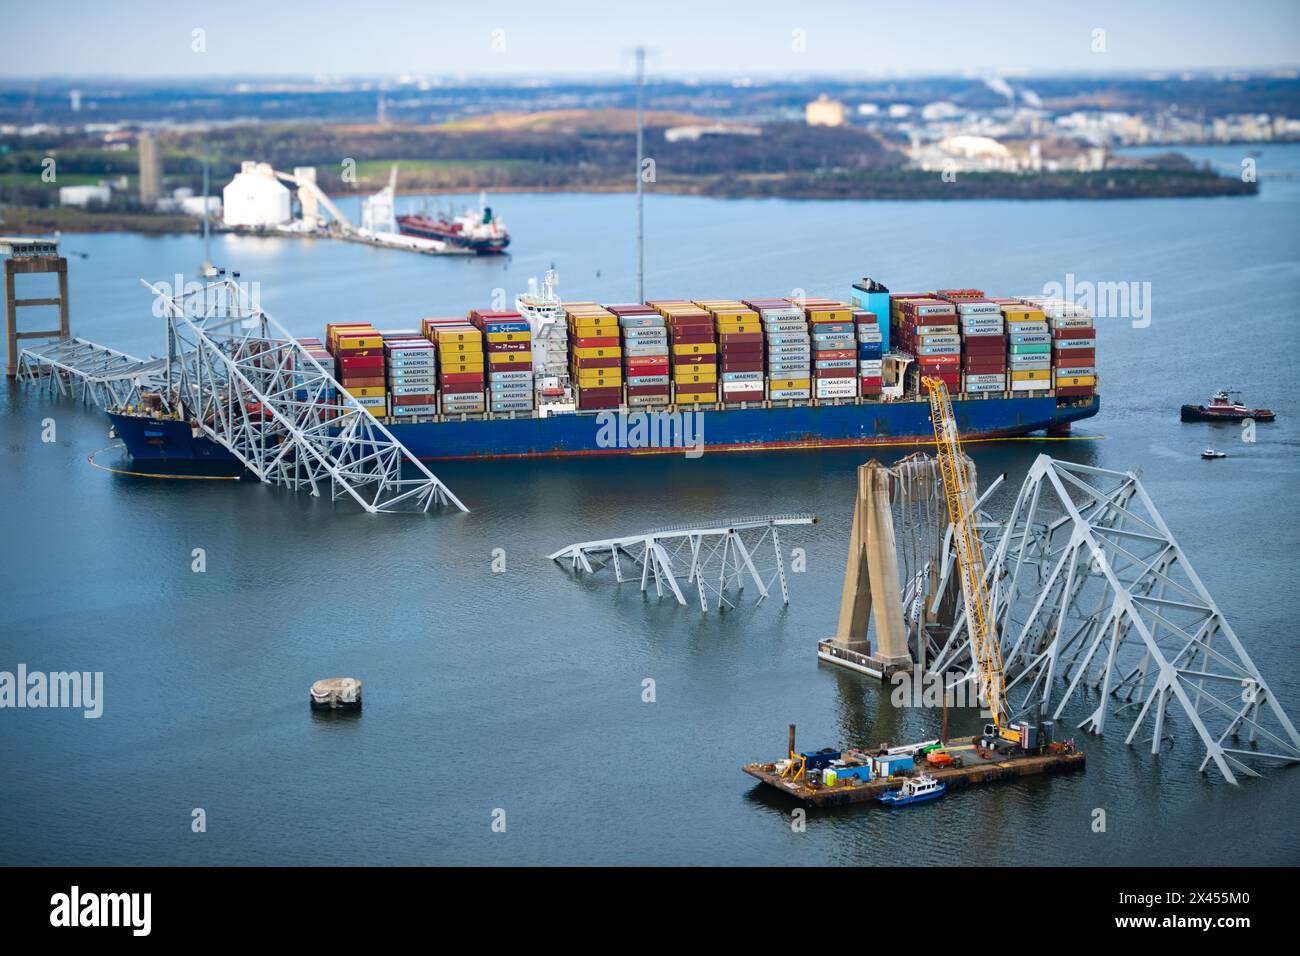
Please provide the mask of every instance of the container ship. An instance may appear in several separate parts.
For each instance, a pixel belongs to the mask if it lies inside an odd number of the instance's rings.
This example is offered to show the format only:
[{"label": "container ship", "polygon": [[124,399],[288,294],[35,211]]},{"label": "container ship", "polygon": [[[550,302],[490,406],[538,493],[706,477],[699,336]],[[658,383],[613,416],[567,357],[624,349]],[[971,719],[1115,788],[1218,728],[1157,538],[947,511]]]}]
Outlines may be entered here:
[{"label": "container ship", "polygon": [[[630,304],[561,301],[553,272],[517,298],[513,311],[470,310],[466,316],[424,318],[418,328],[384,331],[365,323],[330,323],[323,339],[298,339],[302,355],[317,363],[415,455],[424,460],[528,458],[724,451],[810,449],[933,442],[933,432],[920,378],[933,375],[947,383],[961,436],[965,441],[1063,432],[1100,411],[1093,317],[1072,303],[1037,296],[1003,297],[968,288],[897,294],[871,278],[853,284],[849,300],[771,298],[690,300],[662,299]],[[147,405],[110,410],[113,427],[134,458],[227,461],[231,455],[159,395]]]},{"label": "container ship", "polygon": [[440,213],[430,214],[398,215],[396,219],[399,232],[405,236],[444,242],[456,248],[468,250],[483,255],[503,254],[511,239],[504,223],[494,216],[492,208],[486,204],[486,195],[480,194],[480,209],[476,212],[470,211],[457,215]]}]

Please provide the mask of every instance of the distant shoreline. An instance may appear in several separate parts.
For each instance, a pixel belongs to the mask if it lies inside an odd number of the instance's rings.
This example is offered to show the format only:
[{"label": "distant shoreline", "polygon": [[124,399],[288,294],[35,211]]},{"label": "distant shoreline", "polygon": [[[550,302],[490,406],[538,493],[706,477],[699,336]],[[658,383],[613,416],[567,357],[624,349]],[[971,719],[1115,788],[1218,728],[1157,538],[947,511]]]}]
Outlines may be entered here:
[{"label": "distant shoreline", "polygon": [[[945,181],[936,173],[907,170],[874,172],[869,175],[797,175],[762,179],[712,177],[652,184],[647,193],[723,199],[777,199],[811,201],[929,201],[1016,200],[1024,201],[1210,198],[1252,196],[1258,194],[1258,185],[1210,173],[1118,170],[1111,172],[1023,175],[987,173],[961,173],[952,181]],[[135,212],[91,211],[73,207],[5,207],[0,233],[85,233],[126,232],[144,235],[194,234],[201,231],[201,220],[184,215]],[[398,190],[399,196],[464,195],[486,190],[496,194],[632,194],[635,190],[621,182],[538,186],[489,183],[448,186],[412,186]],[[330,192],[331,199],[361,198],[371,193],[370,184],[358,189]]]}]

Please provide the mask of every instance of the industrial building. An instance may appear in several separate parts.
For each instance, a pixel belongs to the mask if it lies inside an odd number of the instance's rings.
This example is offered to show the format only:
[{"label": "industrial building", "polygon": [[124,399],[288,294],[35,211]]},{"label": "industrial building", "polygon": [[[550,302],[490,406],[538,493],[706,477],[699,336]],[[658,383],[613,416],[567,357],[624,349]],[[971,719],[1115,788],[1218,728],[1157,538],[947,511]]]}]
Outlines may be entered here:
[{"label": "industrial building", "polygon": [[162,173],[161,160],[156,139],[152,133],[145,131],[140,134],[137,145],[139,166],[139,198],[142,205],[151,206],[162,196]]},{"label": "industrial building", "polygon": [[223,190],[224,222],[229,227],[259,228],[286,225],[292,218],[291,191],[278,179],[270,164],[246,161],[241,164],[241,170]]}]

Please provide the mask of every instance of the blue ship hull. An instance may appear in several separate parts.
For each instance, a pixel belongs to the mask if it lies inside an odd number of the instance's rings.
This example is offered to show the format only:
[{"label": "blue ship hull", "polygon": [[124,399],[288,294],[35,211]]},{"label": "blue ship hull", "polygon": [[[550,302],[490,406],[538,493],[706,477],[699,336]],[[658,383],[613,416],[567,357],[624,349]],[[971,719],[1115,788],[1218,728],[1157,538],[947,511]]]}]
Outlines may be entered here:
[{"label": "blue ship hull", "polygon": [[[688,436],[694,443],[698,429],[704,451],[762,451],[934,443],[927,401],[703,411]],[[420,460],[437,460],[653,454],[684,454],[679,431],[677,443],[660,447],[646,446],[645,436],[637,436],[634,412],[622,437],[610,423],[611,415],[565,414],[550,417],[387,424],[388,430]],[[1052,396],[952,401],[963,441],[1066,431],[1072,423],[1098,414],[1100,398],[1079,405],[1059,407]],[[194,436],[188,423],[109,413],[115,430],[136,460],[233,460],[229,452],[205,438]]]}]

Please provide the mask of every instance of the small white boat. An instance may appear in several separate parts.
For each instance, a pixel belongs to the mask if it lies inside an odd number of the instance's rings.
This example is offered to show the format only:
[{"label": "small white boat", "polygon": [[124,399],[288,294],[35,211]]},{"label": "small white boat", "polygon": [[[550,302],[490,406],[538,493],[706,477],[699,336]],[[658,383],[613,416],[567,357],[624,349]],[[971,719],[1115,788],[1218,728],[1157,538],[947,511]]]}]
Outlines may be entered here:
[{"label": "small white boat", "polygon": [[946,785],[927,775],[922,774],[914,778],[906,780],[900,789],[879,795],[876,799],[887,806],[903,806],[940,797],[946,792]]},{"label": "small white boat", "polygon": [[1204,459],[1218,459],[1226,457],[1226,453],[1212,448],[1206,447],[1201,453],[1201,457]]}]

